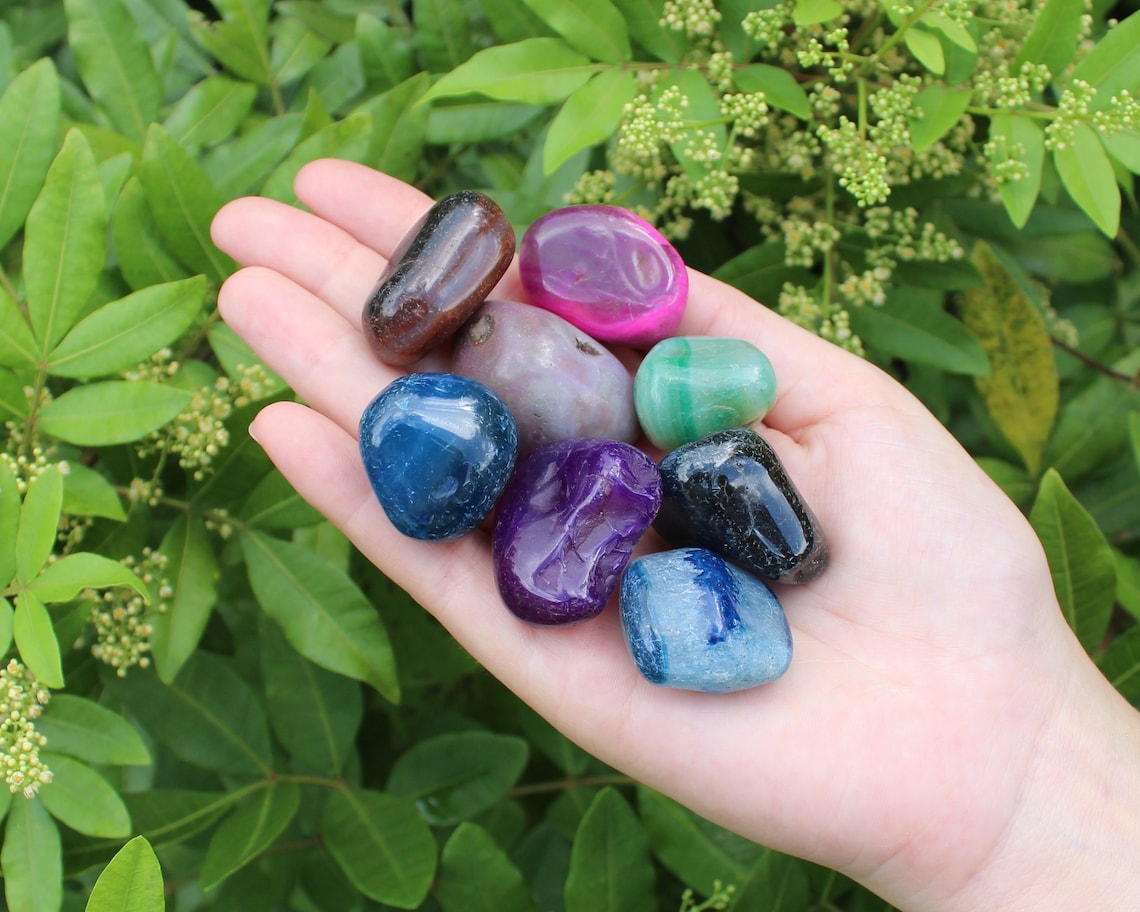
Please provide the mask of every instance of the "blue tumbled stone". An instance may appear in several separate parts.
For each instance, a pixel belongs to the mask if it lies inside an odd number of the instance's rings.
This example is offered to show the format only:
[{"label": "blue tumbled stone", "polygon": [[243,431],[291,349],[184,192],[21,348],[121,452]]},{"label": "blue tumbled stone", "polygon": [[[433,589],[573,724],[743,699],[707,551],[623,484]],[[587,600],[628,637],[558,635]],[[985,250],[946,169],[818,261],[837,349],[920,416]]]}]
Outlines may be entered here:
[{"label": "blue tumbled stone", "polygon": [[640,673],[652,683],[674,688],[715,693],[733,692],[765,684],[781,676],[788,669],[792,654],[792,640],[785,614],[776,596],[762,580],[729,564],[714,552],[701,548],[683,548],[640,557],[629,565],[620,589],[620,615],[627,644]]},{"label": "blue tumbled stone", "polygon": [[514,467],[518,445],[517,423],[502,399],[481,383],[464,377],[441,373],[415,373],[399,378],[388,386],[367,406],[361,418],[359,441],[364,466],[373,489],[389,519],[401,533],[416,539],[437,541],[455,539],[475,529],[491,513]]}]

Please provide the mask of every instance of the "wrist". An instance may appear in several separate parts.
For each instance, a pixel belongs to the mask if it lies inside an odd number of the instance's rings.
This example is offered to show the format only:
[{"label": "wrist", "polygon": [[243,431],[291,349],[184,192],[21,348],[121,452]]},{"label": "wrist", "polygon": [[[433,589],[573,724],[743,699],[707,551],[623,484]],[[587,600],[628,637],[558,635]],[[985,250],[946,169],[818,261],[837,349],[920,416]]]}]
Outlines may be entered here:
[{"label": "wrist", "polygon": [[1033,747],[1034,755],[1009,824],[978,873],[940,907],[949,912],[998,908],[1006,912],[1045,912],[1085,907],[1103,912],[1140,909],[1140,729],[1140,714],[1118,694],[1071,638],[1073,672],[1058,693],[1057,702]]}]

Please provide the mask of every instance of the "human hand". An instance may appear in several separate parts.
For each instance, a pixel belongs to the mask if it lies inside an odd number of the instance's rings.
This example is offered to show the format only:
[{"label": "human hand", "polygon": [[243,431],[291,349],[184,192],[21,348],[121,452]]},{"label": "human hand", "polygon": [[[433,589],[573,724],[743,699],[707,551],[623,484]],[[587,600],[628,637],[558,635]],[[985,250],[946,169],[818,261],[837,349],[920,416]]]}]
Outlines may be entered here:
[{"label": "human hand", "polygon": [[[481,531],[451,543],[422,543],[397,534],[376,501],[361,464],[354,434],[364,406],[400,372],[377,361],[360,331],[362,305],[396,245],[432,201],[399,181],[351,163],[321,160],[301,170],[295,191],[312,214],[264,199],[238,199],[219,212],[213,227],[216,243],[244,265],[221,289],[221,315],[308,404],[277,402],[259,414],[250,431],[300,493],[339,526],[362,552],[439,619],[475,658],[559,729],[597,757],[720,824],[767,845],[840,869],[901,907],[926,910],[1051,908],[1040,897],[1057,897],[1055,856],[1065,857],[1080,821],[1053,808],[1056,788],[1067,789],[1066,806],[1082,804],[1066,777],[1103,769],[1109,742],[1140,757],[1140,736],[1134,715],[1088,661],[1058,610],[1042,548],[1022,515],[939,423],[897,383],[868,363],[796,327],[725,284],[692,272],[689,303],[678,334],[740,337],[757,345],[775,365],[780,395],[761,428],[818,519],[831,548],[831,565],[817,581],[801,587],[775,587],[792,627],[795,654],[786,676],[761,688],[723,696],[662,689],[640,678],[626,650],[614,606],[594,621],[565,629],[536,628],[520,623],[500,602],[491,570],[489,537]],[[513,267],[493,296],[526,300]],[[1116,775],[1098,781],[1105,790],[1132,787]],[[1130,868],[1140,834],[1124,846]],[[1113,852],[1093,840],[1092,854]]]}]

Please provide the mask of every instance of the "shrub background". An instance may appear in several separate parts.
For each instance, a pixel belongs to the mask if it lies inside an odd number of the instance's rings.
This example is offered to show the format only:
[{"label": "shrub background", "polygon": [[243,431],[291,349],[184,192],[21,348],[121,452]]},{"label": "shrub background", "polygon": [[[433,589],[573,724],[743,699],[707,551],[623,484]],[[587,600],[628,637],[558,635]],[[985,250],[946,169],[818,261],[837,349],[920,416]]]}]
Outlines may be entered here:
[{"label": "shrub background", "polygon": [[291,490],[244,431],[257,407],[290,393],[216,317],[215,292],[235,265],[209,242],[208,223],[223,201],[254,193],[292,202],[291,179],[303,163],[327,155],[367,162],[437,195],[480,187],[501,203],[520,231],[540,213],[572,201],[612,201],[641,210],[671,235],[688,261],[891,371],[917,393],[1026,512],[1044,542],[1064,614],[1112,682],[1133,702],[1140,700],[1140,355],[1140,229],[1134,183],[1140,167],[1140,24],[1134,3],[799,0],[762,5],[741,0],[329,0],[215,0],[196,11],[180,0],[8,1],[0,9],[0,641],[6,649],[0,729],[6,760],[0,874],[10,912],[116,908],[115,890],[129,888],[137,909],[469,909],[474,896],[499,910],[599,910],[598,877],[608,878],[612,909],[863,910],[887,907],[842,876],[736,838],[586,756],[503,689]]}]

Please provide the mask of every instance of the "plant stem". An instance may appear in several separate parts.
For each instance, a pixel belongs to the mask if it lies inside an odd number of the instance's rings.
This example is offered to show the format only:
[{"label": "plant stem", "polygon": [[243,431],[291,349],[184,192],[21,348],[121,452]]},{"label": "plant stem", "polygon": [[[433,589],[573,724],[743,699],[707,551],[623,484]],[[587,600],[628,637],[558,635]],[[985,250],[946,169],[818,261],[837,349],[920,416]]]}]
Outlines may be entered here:
[{"label": "plant stem", "polygon": [[[904,37],[906,32],[921,19],[930,8],[934,6],[937,0],[925,0],[912,16],[899,27],[894,34],[890,36],[875,56],[880,60]],[[870,60],[864,68],[870,65]]]},{"label": "plant stem", "polygon": [[579,778],[575,777],[570,777],[560,780],[536,783],[519,786],[511,790],[509,797],[516,798],[531,795],[562,791],[578,787],[587,787],[613,785],[618,786],[626,786],[635,784],[635,779],[619,774],[606,774]]},{"label": "plant stem", "polygon": [[1140,373],[1132,376],[1117,370],[1095,359],[1055,337],[1051,337],[1052,343],[1060,350],[1076,358],[1094,370],[1111,378],[1127,383],[1135,389],[1140,389]]}]

